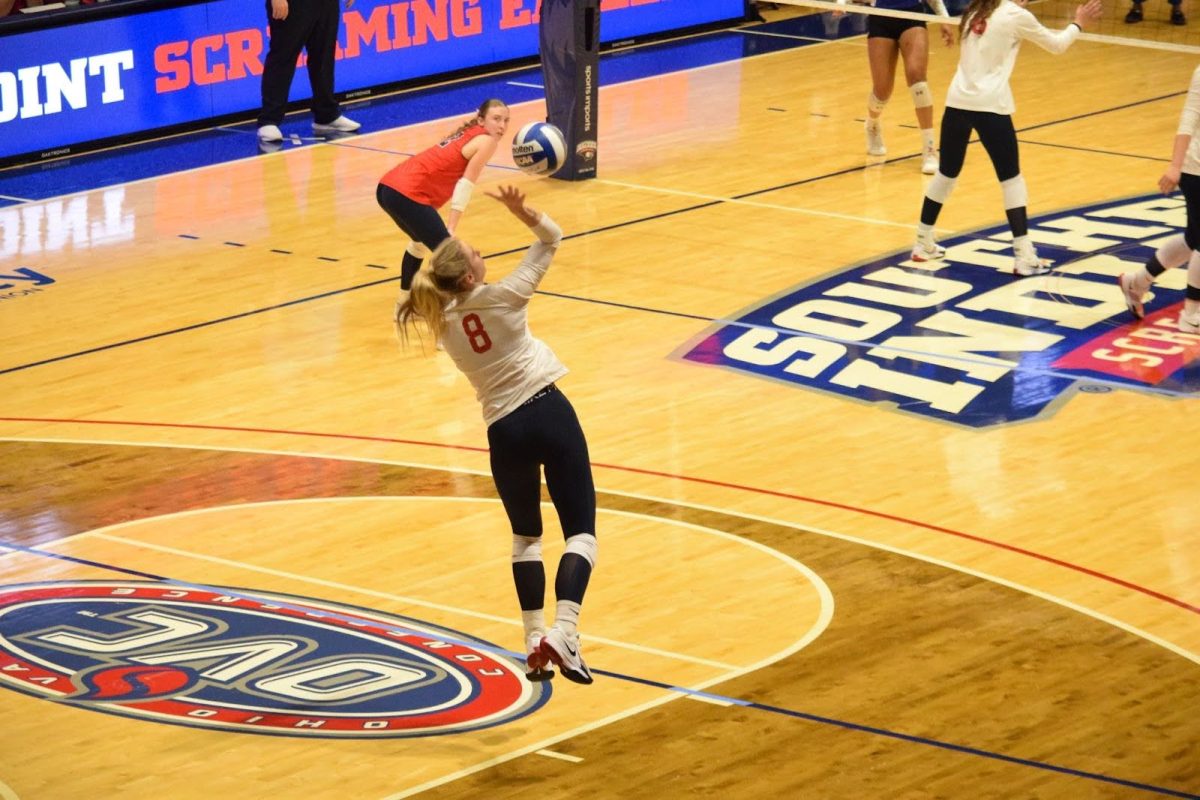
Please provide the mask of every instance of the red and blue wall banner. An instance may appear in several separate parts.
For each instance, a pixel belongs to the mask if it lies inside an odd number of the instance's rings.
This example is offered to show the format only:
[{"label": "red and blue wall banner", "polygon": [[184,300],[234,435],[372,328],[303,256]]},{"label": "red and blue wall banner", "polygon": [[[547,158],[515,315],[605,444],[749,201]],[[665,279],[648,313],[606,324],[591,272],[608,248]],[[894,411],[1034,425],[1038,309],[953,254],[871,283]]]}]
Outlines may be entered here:
[{"label": "red and blue wall banner", "polygon": [[[261,103],[260,77],[269,42],[264,4],[242,0],[213,0],[204,3],[171,7],[40,30],[0,34],[0,163],[26,156],[31,160],[65,154],[79,143],[137,135],[142,132],[183,127],[206,120],[253,115]],[[343,12],[337,52],[336,90],[344,95],[373,87],[419,82],[422,78],[471,70],[533,57],[538,53],[538,0],[357,0]],[[664,32],[742,18],[745,0],[603,0],[601,29],[605,43],[617,43]],[[291,100],[303,100],[310,95],[303,61],[293,83]]]}]

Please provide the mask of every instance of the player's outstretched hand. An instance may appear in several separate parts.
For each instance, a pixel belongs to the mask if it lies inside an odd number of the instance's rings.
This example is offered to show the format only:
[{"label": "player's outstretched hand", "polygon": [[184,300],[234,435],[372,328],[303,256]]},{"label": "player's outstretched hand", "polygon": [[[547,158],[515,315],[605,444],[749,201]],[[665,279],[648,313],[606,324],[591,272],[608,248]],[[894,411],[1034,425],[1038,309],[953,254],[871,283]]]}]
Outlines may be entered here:
[{"label": "player's outstretched hand", "polygon": [[499,186],[497,192],[485,191],[486,195],[502,203],[515,216],[527,225],[531,227],[537,224],[541,216],[536,210],[525,204],[525,193],[513,185]]},{"label": "player's outstretched hand", "polygon": [[1087,0],[1089,1],[1078,6],[1075,11],[1074,20],[1081,30],[1085,29],[1092,23],[1096,21],[1100,18],[1102,10],[1102,5],[1101,0]]}]

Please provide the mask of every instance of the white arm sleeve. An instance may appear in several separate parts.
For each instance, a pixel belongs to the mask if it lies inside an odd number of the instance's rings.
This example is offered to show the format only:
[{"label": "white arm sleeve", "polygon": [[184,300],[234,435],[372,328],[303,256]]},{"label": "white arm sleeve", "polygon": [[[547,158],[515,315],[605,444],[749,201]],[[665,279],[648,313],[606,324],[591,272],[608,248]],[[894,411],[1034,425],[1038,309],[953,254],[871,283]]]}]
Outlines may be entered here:
[{"label": "white arm sleeve", "polygon": [[465,210],[472,194],[474,184],[469,180],[464,177],[458,180],[455,186],[450,202],[450,208],[461,212]]},{"label": "white arm sleeve", "polygon": [[1043,26],[1032,13],[1022,8],[1016,29],[1020,38],[1030,40],[1050,53],[1059,54],[1067,50],[1081,32],[1079,26],[1072,22],[1063,29],[1058,31],[1052,31]]},{"label": "white arm sleeve", "polygon": [[1195,136],[1197,132],[1197,127],[1200,123],[1200,67],[1194,71],[1177,130],[1177,135]]},{"label": "white arm sleeve", "polygon": [[500,281],[497,285],[513,293],[512,304],[516,305],[529,301],[549,267],[552,259],[562,239],[561,228],[543,211],[541,218],[531,229],[540,239],[530,247],[522,261],[514,271]]}]

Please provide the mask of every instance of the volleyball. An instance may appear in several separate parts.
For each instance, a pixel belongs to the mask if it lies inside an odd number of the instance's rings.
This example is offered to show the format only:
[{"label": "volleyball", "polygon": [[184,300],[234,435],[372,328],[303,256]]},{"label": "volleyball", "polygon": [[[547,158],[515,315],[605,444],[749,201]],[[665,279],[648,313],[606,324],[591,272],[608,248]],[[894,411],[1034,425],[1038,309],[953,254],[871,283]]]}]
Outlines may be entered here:
[{"label": "volleyball", "polygon": [[519,130],[514,138],[512,148],[513,159],[518,168],[527,174],[549,176],[556,172],[564,162],[566,154],[566,143],[562,132],[555,126],[549,123],[535,121],[525,125]]}]

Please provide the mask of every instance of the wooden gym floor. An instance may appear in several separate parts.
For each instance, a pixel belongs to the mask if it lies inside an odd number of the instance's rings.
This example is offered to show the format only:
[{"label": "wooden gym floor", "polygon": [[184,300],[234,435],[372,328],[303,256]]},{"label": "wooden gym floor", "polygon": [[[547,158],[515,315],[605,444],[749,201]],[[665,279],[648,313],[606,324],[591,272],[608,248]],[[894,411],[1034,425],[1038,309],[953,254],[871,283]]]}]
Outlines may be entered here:
[{"label": "wooden gym floor", "polygon": [[[1123,389],[1075,393],[1032,422],[971,427],[678,357],[716,323],[845,268],[908,251],[922,193],[917,136],[902,84],[886,113],[887,159],[864,156],[861,123],[868,79],[864,39],[851,37],[603,87],[599,179],[575,184],[520,176],[505,156],[485,172],[482,188],[513,181],[569,235],[531,308],[531,326],[572,370],[562,382],[588,433],[598,492],[600,557],[581,619],[586,657],[599,674],[590,688],[557,679],[534,710],[498,725],[444,735],[391,738],[272,736],[154,722],[21,686],[14,612],[0,615],[0,715],[0,798],[28,800],[91,798],[460,798],[491,797],[1120,798],[1200,795],[1200,536],[1196,523],[1197,403],[1185,395]],[[442,352],[398,349],[389,322],[403,241],[374,202],[374,185],[386,168],[451,127],[450,118],[3,209],[9,269],[24,266],[54,281],[4,300],[0,404],[0,601],[27,585],[148,585],[290,598],[441,627],[512,652],[521,648],[520,622],[508,572],[509,531],[489,480],[485,431],[471,390]],[[1152,194],[1168,153],[1194,59],[1185,55],[1081,43],[1059,58],[1025,46],[1013,81],[1031,216]],[[938,227],[946,237],[1003,224],[1000,190],[977,144]],[[500,275],[513,267],[530,235],[478,191],[460,229]],[[929,80],[940,103],[954,69],[954,52],[934,45]],[[554,564],[563,545],[547,504],[547,559]],[[512,129],[545,113],[539,103],[514,104]],[[1200,386],[1193,368],[1179,378],[1184,391]]]}]

